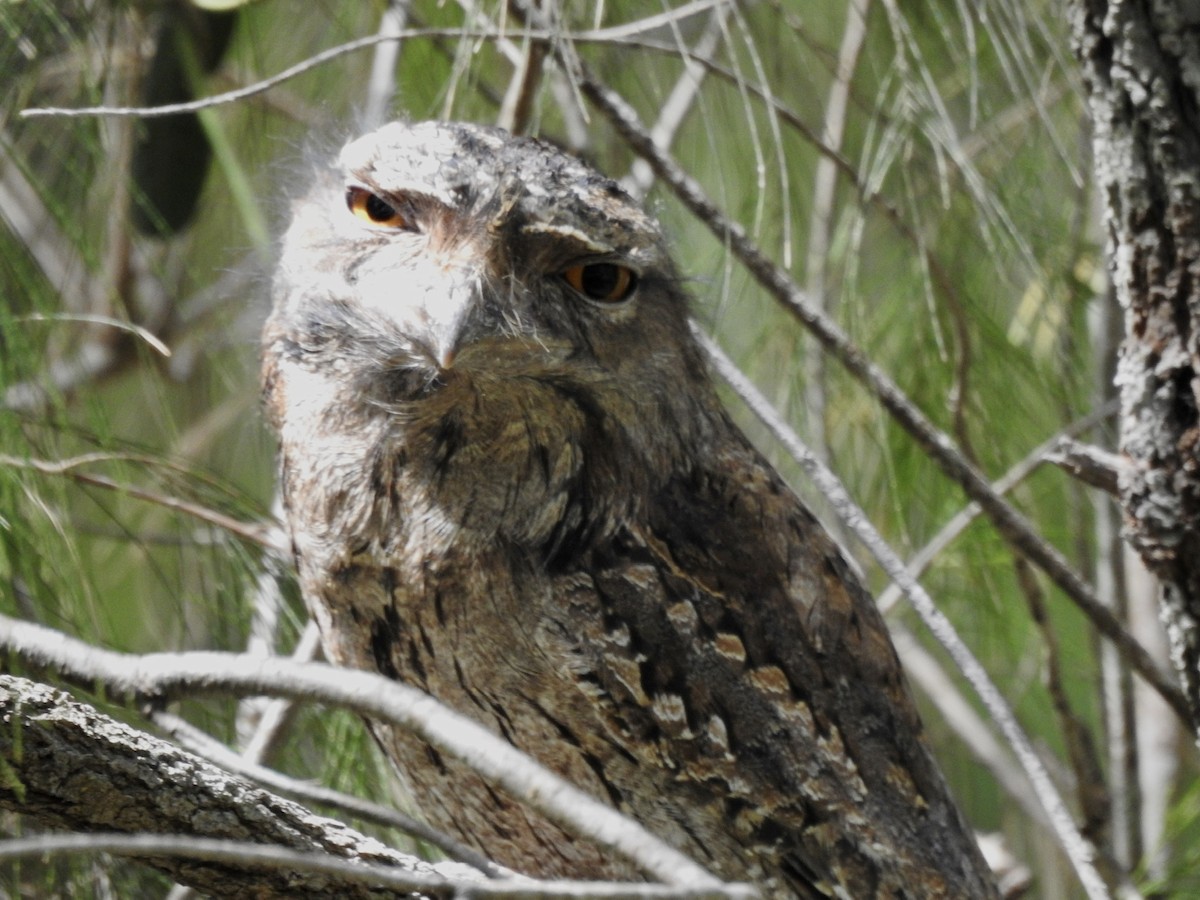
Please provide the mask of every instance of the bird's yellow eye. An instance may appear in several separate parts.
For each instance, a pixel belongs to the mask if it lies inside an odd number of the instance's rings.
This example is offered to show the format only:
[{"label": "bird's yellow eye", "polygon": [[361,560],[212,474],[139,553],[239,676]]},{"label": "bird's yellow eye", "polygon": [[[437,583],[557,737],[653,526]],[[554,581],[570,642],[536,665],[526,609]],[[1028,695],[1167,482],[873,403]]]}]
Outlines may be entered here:
[{"label": "bird's yellow eye", "polygon": [[563,278],[572,288],[585,297],[596,302],[612,304],[618,303],[630,297],[636,288],[638,280],[637,274],[627,267],[612,263],[593,263],[573,266],[563,272]]},{"label": "bird's yellow eye", "polygon": [[409,220],[391,204],[373,192],[360,187],[351,187],[347,189],[346,198],[347,206],[355,216],[371,224],[382,227],[402,229],[411,227]]}]

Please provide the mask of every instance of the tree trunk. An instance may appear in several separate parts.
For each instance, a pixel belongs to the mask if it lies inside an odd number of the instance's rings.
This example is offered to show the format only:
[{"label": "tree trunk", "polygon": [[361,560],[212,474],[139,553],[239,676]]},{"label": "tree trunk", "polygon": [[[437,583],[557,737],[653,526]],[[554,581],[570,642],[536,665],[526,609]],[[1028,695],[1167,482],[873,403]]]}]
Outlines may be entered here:
[{"label": "tree trunk", "polygon": [[1121,475],[1120,486],[1128,539],[1162,583],[1161,608],[1170,639],[1172,656],[1190,705],[1193,727],[1200,727],[1200,437],[1197,418],[1197,357],[1200,334],[1200,79],[1200,8],[1194,3],[1151,0],[1076,0],[1069,6],[1076,52],[1081,62],[1092,120],[1097,181],[1106,205],[1111,277],[1125,315],[1125,337],[1117,372],[1121,401],[1121,447],[1132,463]]}]

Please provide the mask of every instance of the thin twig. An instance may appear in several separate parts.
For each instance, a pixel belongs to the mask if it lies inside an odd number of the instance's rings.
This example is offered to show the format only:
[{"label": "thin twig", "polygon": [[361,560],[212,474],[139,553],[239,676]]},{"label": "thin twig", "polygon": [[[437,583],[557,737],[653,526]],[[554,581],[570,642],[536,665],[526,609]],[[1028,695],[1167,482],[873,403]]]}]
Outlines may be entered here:
[{"label": "thin twig", "polygon": [[404,872],[388,867],[346,860],[326,854],[247,842],[196,837],[191,835],[123,834],[45,834],[0,842],[0,861],[68,854],[97,853],[147,858],[168,856],[232,864],[323,874],[425,896],[429,891],[446,900],[534,900],[538,898],[562,898],[566,900],[724,900],[757,896],[748,889],[701,888],[685,889],[655,885],[632,885],[604,882],[511,880],[470,883],[437,876]]},{"label": "thin twig", "polygon": [[147,329],[136,324],[110,316],[94,314],[55,313],[49,314],[36,313],[18,317],[13,321],[56,322],[80,322],[102,325],[120,331],[124,331],[139,338],[161,355],[168,358],[172,356],[170,348],[159,338]]},{"label": "thin twig", "polygon": [[496,37],[492,34],[471,34],[455,28],[408,28],[389,34],[377,34],[347,42],[318,53],[272,76],[239,88],[193,101],[149,107],[141,106],[101,106],[68,108],[58,107],[40,107],[23,109],[19,114],[21,118],[54,117],[123,117],[148,118],[193,113],[218,106],[237,102],[264,92],[338,58],[382,43],[399,41],[419,37],[443,37],[447,38]]},{"label": "thin twig", "polygon": [[[693,56],[709,57],[715,52],[724,33],[724,21],[731,8],[729,4],[720,4],[714,8],[703,32],[691,52],[681,52],[680,56],[684,69],[671,91],[661,105],[659,115],[650,133],[657,145],[667,148],[672,146],[674,137],[697,98],[707,69],[695,62]],[[639,157],[634,161],[628,174],[622,181],[622,186],[636,197],[644,197],[649,191],[654,179],[653,171],[645,160]]]},{"label": "thin twig", "polygon": [[377,36],[391,38],[376,45],[367,85],[364,124],[368,128],[374,128],[384,123],[389,113],[395,92],[396,70],[402,44],[399,37],[405,26],[408,13],[408,0],[390,0],[380,16]]},{"label": "thin twig", "polygon": [[492,878],[501,877],[509,873],[481,854],[457,840],[397,810],[315,784],[290,777],[276,770],[260,765],[233,751],[211,736],[180,717],[162,710],[150,710],[149,719],[184,748],[224,769],[298,800],[335,809],[342,813],[408,834],[439,848],[451,858],[475,868]]},{"label": "thin twig", "polygon": [[[415,38],[444,38],[459,41],[482,40],[507,40],[511,35],[502,31],[452,28],[416,27],[363,37],[326,49],[272,76],[239,88],[193,101],[149,107],[143,106],[37,107],[20,110],[20,118],[57,117],[122,117],[145,118],[186,114],[239,101],[257,95],[343,56],[387,42],[400,42]],[[660,43],[631,41],[632,36],[654,31],[675,20],[704,12],[730,0],[698,0],[679,9],[627,23],[617,27],[579,32],[571,35],[573,41],[596,43],[643,43],[650,48],[678,50]],[[529,38],[551,43],[562,35],[548,30],[527,31]]]},{"label": "thin twig", "polygon": [[497,119],[497,125],[514,134],[526,134],[531,122],[535,99],[543,80],[544,62],[548,52],[547,43],[526,37],[518,63],[515,67]]},{"label": "thin twig", "polygon": [[1132,465],[1118,454],[1093,445],[1087,445],[1065,436],[1046,455],[1046,461],[1053,463],[1084,483],[1102,490],[1114,497],[1119,496],[1118,485],[1121,474]]},{"label": "thin twig", "polygon": [[[278,698],[255,698],[243,700],[239,705],[239,724],[252,713],[256,713],[257,722],[241,746],[240,757],[245,763],[256,764],[264,762],[284,732],[292,717],[295,705],[294,701]],[[310,619],[296,644],[290,658],[298,662],[307,662],[317,659],[320,653],[320,637],[318,625]],[[274,586],[274,575],[265,571],[261,578],[268,578]],[[254,655],[270,656],[274,653],[258,654],[253,646],[247,649]],[[252,700],[266,701],[255,705]],[[257,597],[264,597],[261,589]],[[256,612],[262,607],[256,604]],[[277,586],[275,592],[278,596]]]},{"label": "thin twig", "polygon": [[[832,224],[837,176],[835,163],[829,156],[821,155],[815,166],[805,266],[806,288],[813,304],[824,311],[830,305],[826,289],[826,269],[832,238]],[[866,35],[866,19],[871,0],[852,0],[847,5],[847,13],[834,76],[827,99],[820,141],[834,151],[839,153],[842,147],[851,82]],[[828,437],[826,431],[827,383],[823,351],[811,336],[806,334],[804,344],[804,403],[811,443],[822,462],[829,459]]]},{"label": "thin twig", "polygon": [[[1112,802],[1090,733],[1071,704],[1064,679],[1062,654],[1057,632],[1050,619],[1043,592],[1029,563],[1018,557],[1014,562],[1018,585],[1025,597],[1033,620],[1042,635],[1046,689],[1057,717],[1074,778],[1075,792],[1083,820],[1083,831],[1099,844],[1109,844],[1112,810]],[[1107,873],[1111,880],[1113,872],[1111,868]]]},{"label": "thin twig", "polygon": [[119,459],[144,462],[148,464],[160,465],[162,461],[148,457],[118,456],[111,454],[90,454],[59,461],[49,461],[30,458],[20,458],[0,453],[0,465],[33,470],[46,474],[60,474],[82,483],[107,489],[183,513],[220,528],[243,539],[278,553],[287,552],[288,547],[275,527],[268,523],[245,522],[205,506],[173,496],[115,481],[107,477],[77,470],[80,466],[100,461]]},{"label": "thin twig", "polygon": [[889,619],[888,624],[893,643],[902,662],[906,677],[923,691],[937,707],[942,721],[953,731],[982,765],[987,768],[1005,794],[1019,806],[1028,817],[1047,830],[1051,828],[1046,812],[1024,773],[1014,762],[987,722],[939,660],[935,658],[898,619]]},{"label": "thin twig", "polygon": [[[1086,431],[1115,414],[1119,407],[1118,401],[1114,399],[1069,425],[1036,447],[991,485],[997,494],[1005,495],[1021,483],[1043,464],[1051,461],[1050,454],[1063,439]],[[919,579],[935,558],[983,513],[979,503],[970,502],[956,514],[908,561],[907,568],[912,577]],[[885,613],[895,604],[900,594],[899,587],[892,582],[879,594],[878,604]]]}]

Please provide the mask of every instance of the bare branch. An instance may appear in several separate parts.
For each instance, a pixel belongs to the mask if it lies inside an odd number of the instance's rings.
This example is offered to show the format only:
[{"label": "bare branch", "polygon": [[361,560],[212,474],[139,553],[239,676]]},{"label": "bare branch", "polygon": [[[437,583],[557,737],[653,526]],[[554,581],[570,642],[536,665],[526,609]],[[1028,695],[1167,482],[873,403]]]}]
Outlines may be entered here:
[{"label": "bare branch", "polygon": [[948,672],[901,622],[889,619],[889,630],[896,649],[902,660],[907,677],[924,691],[937,706],[943,720],[986,768],[990,771],[1000,787],[1032,820],[1049,830],[1051,826],[1042,804],[1022,771],[1016,766],[987,721],[966,698]]},{"label": "bare branch", "polygon": [[[291,699],[261,698],[244,698],[238,705],[237,721],[240,751],[239,758],[246,764],[257,764],[266,760],[286,731],[293,718],[296,704]],[[274,655],[273,645],[261,639],[268,626],[277,623],[265,621],[273,614],[277,615],[282,601],[274,574],[265,571],[259,576],[256,594],[254,625],[263,629],[247,643],[247,651],[250,655],[269,657]],[[321,653],[319,629],[315,621],[309,619],[290,657],[300,663],[318,659]]]},{"label": "bare branch", "polygon": [[[350,863],[329,855],[308,853],[241,841],[198,838],[188,835],[71,834],[67,835],[45,835],[0,842],[0,860],[38,857],[50,854],[99,853],[161,859],[169,857],[267,869],[278,872],[281,879],[293,880],[293,873],[309,873],[369,884],[369,897],[381,897],[377,885],[392,889],[384,895],[420,900],[604,900],[722,900],[730,895],[725,892],[603,882],[539,881],[513,878],[502,882],[461,882],[434,876],[406,875],[389,868]],[[255,893],[256,898],[305,896],[289,890],[286,894]],[[335,894],[340,897],[357,896],[341,893]]]},{"label": "bare branch", "polygon": [[[813,303],[822,311],[828,307],[829,299],[826,295],[826,269],[831,243],[837,170],[834,161],[823,154],[817,161],[813,178],[813,197],[809,223],[805,270],[807,292]],[[850,93],[850,85],[866,35],[866,20],[871,0],[852,0],[847,6],[846,18],[833,81],[827,98],[821,142],[835,152],[841,152],[846,122],[846,114]],[[804,398],[813,448],[823,463],[829,460],[826,429],[827,387],[823,352],[811,336],[806,335],[804,343]]]},{"label": "bare branch", "polygon": [[[75,829],[188,834],[186,841],[243,841],[251,835],[258,843],[275,845],[270,852],[292,851],[312,859],[327,859],[327,866],[304,869],[314,877],[252,865],[239,865],[238,858],[189,854],[193,860],[206,859],[218,865],[198,865],[183,859],[156,858],[150,863],[181,881],[217,895],[273,897],[372,897],[355,869],[371,864],[370,881],[382,877],[400,891],[450,883],[443,873],[461,881],[473,871],[462,867],[436,867],[399,853],[332,820],[326,819],[237,779],[159,739],[140,733],[55,689],[12,676],[0,675],[0,753],[4,766],[0,805],[53,825]],[[46,837],[0,851],[0,860],[8,853],[40,852]]]},{"label": "bare branch", "polygon": [[1062,437],[1046,455],[1046,461],[1053,463],[1084,483],[1100,489],[1113,496],[1119,496],[1118,483],[1121,473],[1130,468],[1129,462],[1118,454],[1096,446],[1084,444],[1068,437]]},{"label": "bare branch", "polygon": [[[0,616],[0,646],[33,667],[51,671],[74,682],[101,686],[109,696],[161,702],[173,697],[199,693],[268,694],[335,704],[371,718],[408,728],[437,750],[462,761],[488,781],[573,834],[618,854],[663,883],[688,887],[720,887],[719,881],[639,825],[554,775],[492,733],[418,690],[375,674],[316,663],[300,663],[276,657],[266,659],[218,652],[162,653],[139,656],[105,651],[44,627]],[[751,890],[733,886],[728,896],[755,896]]]},{"label": "bare branch", "polygon": [[[413,38],[445,38],[460,41],[483,40],[507,40],[511,34],[503,31],[424,27],[396,29],[343,43],[316,54],[270,77],[236,89],[193,101],[149,107],[101,106],[71,108],[57,107],[28,108],[20,111],[20,118],[57,117],[87,117],[146,118],[194,113],[204,109],[237,102],[262,93],[338,58],[382,43],[399,42]],[[593,42],[629,42],[630,37],[653,31],[681,18],[701,13],[725,3],[729,0],[697,0],[679,9],[627,23],[617,28],[578,32],[571,35],[571,40]],[[550,30],[534,30],[520,34],[544,42],[553,42],[562,35]],[[645,46],[663,48],[653,42],[645,42]]]},{"label": "bare branch", "polygon": [[[103,106],[72,108],[48,107],[24,109],[20,114],[21,118],[52,117],[124,117],[147,118],[193,113],[205,109],[236,102],[265,92],[276,86],[308,72],[342,56],[383,43],[399,41],[414,37],[468,38],[472,36],[461,29],[447,28],[409,28],[390,33],[373,35],[344,43],[316,54],[270,77],[236,89],[193,101],[149,107]],[[490,37],[494,35],[484,34],[475,37]]]},{"label": "bare branch", "polygon": [[[1063,659],[1058,635],[1050,619],[1043,592],[1029,563],[1018,556],[1014,561],[1018,585],[1024,595],[1032,617],[1042,635],[1046,689],[1059,722],[1074,780],[1075,793],[1083,821],[1083,831],[1100,846],[1110,846],[1112,802],[1091,734],[1071,703],[1063,675]],[[1116,885],[1122,876],[1120,868],[1108,856],[1100,856],[1101,869],[1110,885]]]},{"label": "bare branch", "polygon": [[543,65],[549,49],[545,43],[527,37],[503,100],[497,120],[498,125],[515,134],[525,134],[529,127],[537,92],[542,82],[544,70]]},{"label": "bare branch", "polygon": [[[716,51],[724,32],[724,22],[732,7],[727,4],[715,6],[701,36],[690,53],[681,52],[680,56],[685,68],[670,93],[661,105],[659,116],[651,131],[652,140],[664,147],[670,147],[678,130],[697,98],[707,70],[695,61],[694,56],[708,57]],[[646,161],[640,157],[635,159],[628,174],[621,183],[634,196],[645,197],[653,183],[654,173]]]},{"label": "bare branch", "polygon": [[188,750],[229,771],[284,794],[306,802],[333,808],[342,813],[406,833],[439,848],[451,858],[476,868],[490,877],[499,877],[509,873],[471,848],[443,833],[390,807],[293,778],[275,770],[264,767],[234,752],[223,744],[178,716],[162,711],[152,711],[149,716],[155,724]]},{"label": "bare branch", "polygon": [[[992,483],[993,489],[999,494],[1007,494],[1027,478],[1041,465],[1047,461],[1047,455],[1065,437],[1081,433],[1093,427],[1116,412],[1117,404],[1113,401],[1105,404],[1079,419],[1036,447],[1007,471],[1003,476]],[[983,512],[978,503],[971,502],[951,518],[908,562],[908,572],[918,579],[937,556],[964,531]],[[899,599],[900,591],[897,585],[891,584],[879,594],[878,603],[885,612]]]},{"label": "bare branch", "polygon": [[401,43],[397,38],[404,29],[408,14],[408,0],[390,0],[381,16],[378,28],[378,37],[393,39],[380,42],[376,45],[367,90],[364,124],[370,127],[376,127],[384,122],[390,110],[395,91],[396,69],[400,54]]}]

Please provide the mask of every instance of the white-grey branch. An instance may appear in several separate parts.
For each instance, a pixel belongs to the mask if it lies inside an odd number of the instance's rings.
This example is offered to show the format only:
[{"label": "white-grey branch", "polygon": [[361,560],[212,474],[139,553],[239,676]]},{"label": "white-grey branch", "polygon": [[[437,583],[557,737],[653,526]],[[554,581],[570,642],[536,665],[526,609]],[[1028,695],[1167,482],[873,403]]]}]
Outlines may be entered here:
[{"label": "white-grey branch", "polygon": [[258,849],[302,854],[327,863],[323,868],[264,866],[242,857],[135,853],[153,857],[152,865],[179,881],[216,896],[253,896],[266,898],[379,897],[356,868],[370,867],[365,875],[386,873],[397,898],[415,890],[431,896],[454,897],[454,885],[482,879],[481,873],[459,863],[430,864],[398,852],[343,825],[254,786],[162,740],[135,730],[51,687],[9,675],[0,675],[0,758],[3,762],[0,806],[52,826],[87,831],[184,836],[189,840],[256,842]]},{"label": "white-grey branch", "polygon": [[71,681],[100,686],[112,697],[160,701],[198,693],[267,694],[335,704],[370,717],[411,729],[439,751],[462,760],[494,785],[546,815],[571,833],[625,856],[647,874],[667,884],[710,890],[718,897],[755,897],[757,892],[745,886],[726,886],[636,823],[592,799],[478,725],[421,692],[378,675],[314,663],[213,652],[163,653],[140,656],[105,651],[44,627],[0,616],[0,647],[33,667],[54,672]]}]

